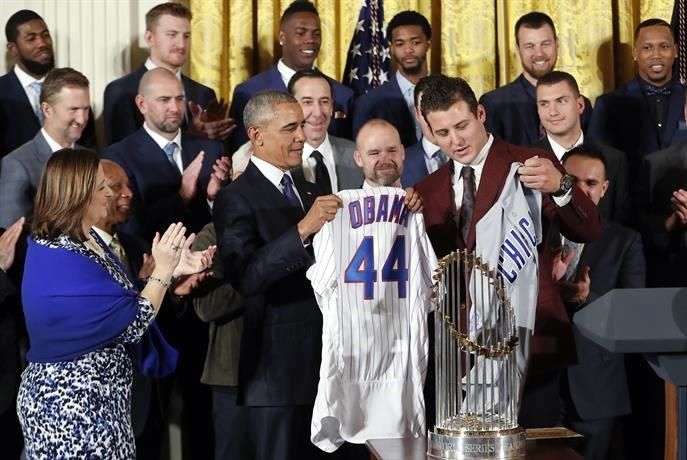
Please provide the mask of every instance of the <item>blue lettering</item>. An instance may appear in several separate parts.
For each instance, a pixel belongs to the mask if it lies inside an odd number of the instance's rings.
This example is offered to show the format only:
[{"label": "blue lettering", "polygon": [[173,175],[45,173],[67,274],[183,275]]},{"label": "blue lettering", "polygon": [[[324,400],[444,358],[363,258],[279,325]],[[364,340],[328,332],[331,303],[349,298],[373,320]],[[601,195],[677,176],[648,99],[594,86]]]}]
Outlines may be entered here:
[{"label": "blue lettering", "polygon": [[388,195],[381,195],[379,198],[378,208],[377,213],[376,222],[386,222],[388,214]]},{"label": "blue lettering", "polygon": [[354,201],[349,204],[349,211],[351,226],[353,229],[357,229],[363,224],[362,219],[362,214],[360,205],[359,201]]},{"label": "blue lettering", "polygon": [[389,215],[388,222],[398,223],[400,214],[402,210],[403,206],[403,199],[400,195],[395,195],[392,205],[391,211]]},{"label": "blue lettering", "polygon": [[529,227],[532,225],[529,220],[524,217],[520,219],[519,224],[520,229],[528,236],[532,245],[532,246],[536,246],[536,239],[532,233],[531,232]]},{"label": "blue lettering", "polygon": [[375,218],[375,201],[373,196],[364,197],[364,224],[370,224],[374,222]]},{"label": "blue lettering", "polygon": [[517,266],[519,271],[525,263],[525,259],[510,240],[507,238],[502,246],[502,249],[506,255],[510,257]]},{"label": "blue lettering", "polygon": [[532,254],[530,250],[522,239],[521,237],[515,229],[510,229],[510,233],[524,251],[527,258],[531,258]]}]

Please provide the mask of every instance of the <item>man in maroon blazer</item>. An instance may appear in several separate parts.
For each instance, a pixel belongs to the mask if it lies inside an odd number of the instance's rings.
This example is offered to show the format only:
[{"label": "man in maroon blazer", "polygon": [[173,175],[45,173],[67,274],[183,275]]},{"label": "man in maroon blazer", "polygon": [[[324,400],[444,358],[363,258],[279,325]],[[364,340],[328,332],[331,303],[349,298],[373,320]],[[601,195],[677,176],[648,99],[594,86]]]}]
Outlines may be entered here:
[{"label": "man in maroon blazer", "polygon": [[[594,203],[575,185],[572,176],[567,175],[553,154],[540,150],[528,149],[509,144],[494,138],[485,128],[485,110],[477,101],[473,91],[463,79],[441,76],[423,94],[421,110],[441,149],[451,160],[415,185],[423,200],[425,223],[437,256],[441,257],[456,249],[474,250],[476,238],[475,225],[499,197],[512,163],[517,162],[525,164],[519,170],[520,179],[525,186],[542,192],[542,229],[545,236],[553,223],[565,237],[575,242],[587,242],[599,237],[601,230],[600,218]],[[562,369],[575,362],[575,349],[570,319],[552,279],[553,252],[545,239],[538,247],[539,263],[539,288],[534,336],[520,418],[521,425],[527,427],[556,425],[558,414],[559,380]]]}]

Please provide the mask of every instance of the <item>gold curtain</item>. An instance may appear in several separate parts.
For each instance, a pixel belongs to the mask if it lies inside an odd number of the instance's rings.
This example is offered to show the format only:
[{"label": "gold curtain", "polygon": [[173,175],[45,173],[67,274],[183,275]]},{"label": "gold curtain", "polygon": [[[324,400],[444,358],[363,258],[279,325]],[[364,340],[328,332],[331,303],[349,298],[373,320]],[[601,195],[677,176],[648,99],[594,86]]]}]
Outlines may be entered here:
[{"label": "gold curtain", "polygon": [[[596,97],[631,78],[635,71],[631,54],[633,30],[638,23],[652,16],[671,21],[673,0],[384,0],[385,22],[398,12],[407,9],[417,10],[429,19],[433,29],[433,40],[429,59],[431,71],[465,78],[472,86],[478,96],[515,78],[521,71],[513,34],[514,24],[521,15],[529,11],[543,11],[551,16],[556,25],[560,43],[557,68],[572,73],[577,79],[584,94],[594,101]],[[218,95],[228,99],[236,85],[273,64],[279,56],[278,34],[280,16],[292,0],[182,0],[188,3],[193,13],[192,30],[191,77],[217,90]],[[345,66],[347,52],[360,9],[360,0],[313,0],[321,17],[323,42],[317,65],[325,73],[340,80]]]}]

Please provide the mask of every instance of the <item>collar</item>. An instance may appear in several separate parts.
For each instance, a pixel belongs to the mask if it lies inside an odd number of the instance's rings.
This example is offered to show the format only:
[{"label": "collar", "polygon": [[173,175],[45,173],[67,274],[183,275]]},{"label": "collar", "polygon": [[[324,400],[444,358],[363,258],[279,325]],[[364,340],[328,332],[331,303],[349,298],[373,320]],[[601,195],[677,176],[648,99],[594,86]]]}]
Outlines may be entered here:
[{"label": "collar", "polygon": [[[475,170],[479,169],[481,171],[489,151],[493,143],[494,139],[493,135],[489,132],[488,140],[480,151],[478,155],[474,158],[472,162],[466,166],[472,166]],[[456,160],[453,160],[454,164],[454,171],[460,171],[464,165]]]},{"label": "collar", "polygon": [[101,238],[105,244],[105,245],[109,247],[115,235],[112,235],[105,231],[93,225],[92,230]]},{"label": "collar", "polygon": [[23,88],[28,88],[30,84],[36,81],[41,82],[45,81],[45,74],[41,79],[36,79],[27,73],[17,65],[14,65],[14,71],[15,75],[18,79]]},{"label": "collar", "polygon": [[[402,75],[400,71],[396,71],[396,79],[402,94],[405,95],[409,94],[413,94],[414,89],[415,85],[410,82],[407,78]],[[414,94],[413,99],[414,101]]]},{"label": "collar", "polygon": [[143,127],[148,134],[161,149],[164,149],[165,146],[171,142],[175,142],[181,150],[181,129],[178,130],[176,135],[171,141],[149,128],[146,121],[144,122]]},{"label": "collar", "polygon": [[423,149],[425,157],[429,159],[431,159],[436,151],[441,149],[438,146],[434,144],[425,137],[423,136],[421,140],[421,145]]},{"label": "collar", "polygon": [[[369,190],[374,189],[380,187],[380,186],[371,183],[366,179],[365,179],[361,188],[364,190]],[[401,188],[400,178],[396,184],[389,185],[388,187],[392,187]]]},{"label": "collar", "polygon": [[288,83],[296,72],[296,71],[287,66],[283,61],[283,59],[280,59],[277,64],[277,69],[283,81],[285,86],[288,87]]},{"label": "collar", "polygon": [[[150,57],[149,56],[144,64],[147,70],[151,70],[160,67],[154,63]],[[176,76],[180,81],[182,76],[181,72],[181,68],[179,68],[175,73]]]},{"label": "collar", "polygon": [[302,155],[303,161],[308,160],[313,151],[316,150],[322,154],[325,159],[333,160],[333,151],[329,137],[327,132],[325,139],[316,149],[306,142],[305,141]]},{"label": "collar", "polygon": [[530,83],[524,75],[522,72],[516,81],[519,81],[523,88],[527,96],[533,100],[536,101],[536,87]]},{"label": "collar", "polygon": [[[271,164],[266,161],[259,158],[257,156],[253,155],[250,160],[267,179],[281,192],[281,183],[282,177],[286,174],[290,176],[293,182],[293,178],[289,170],[283,171],[277,167]],[[294,184],[295,187],[295,181]]]},{"label": "collar", "polygon": [[562,146],[558,143],[547,133],[547,138],[552,148],[553,152],[560,162],[565,153],[573,148],[578,146],[582,144],[584,140],[584,135],[582,131],[579,137],[575,143],[571,146],[566,148],[567,147]]},{"label": "collar", "polygon": [[[64,148],[61,144],[51,137],[45,129],[45,127],[41,128],[41,133],[51,149],[52,153],[53,153]],[[75,143],[72,143],[69,147],[73,149],[75,147]]]}]

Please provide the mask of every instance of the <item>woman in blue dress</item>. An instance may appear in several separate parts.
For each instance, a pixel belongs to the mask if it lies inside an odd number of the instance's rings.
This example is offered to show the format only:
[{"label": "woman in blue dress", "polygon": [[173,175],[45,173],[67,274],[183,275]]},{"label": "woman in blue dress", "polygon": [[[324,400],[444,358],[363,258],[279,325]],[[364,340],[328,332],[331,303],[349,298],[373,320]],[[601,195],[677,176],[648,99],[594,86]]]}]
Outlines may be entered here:
[{"label": "woman in blue dress", "polygon": [[47,164],[37,190],[22,288],[22,299],[30,341],[29,364],[23,374],[17,404],[28,459],[88,458],[135,459],[135,447],[130,418],[130,399],[133,362],[162,375],[175,366],[176,354],[160,336],[153,321],[159,309],[185,245],[185,228],[180,224],[172,224],[162,236],[157,235],[151,247],[156,266],[143,290],[139,294],[118,260],[92,229],[92,225],[107,213],[107,202],[112,196],[95,151],[64,149],[53,154]]}]

